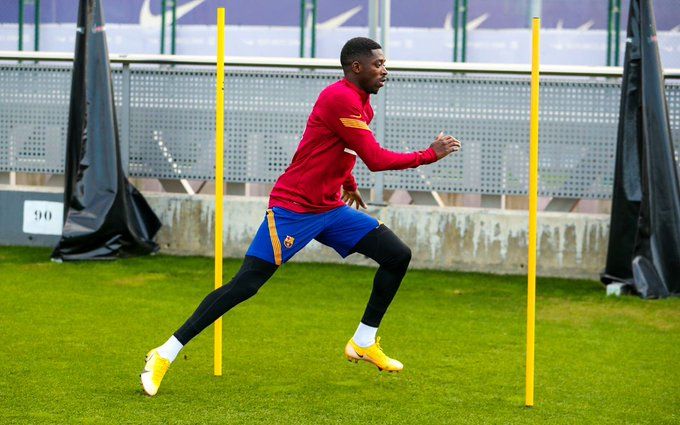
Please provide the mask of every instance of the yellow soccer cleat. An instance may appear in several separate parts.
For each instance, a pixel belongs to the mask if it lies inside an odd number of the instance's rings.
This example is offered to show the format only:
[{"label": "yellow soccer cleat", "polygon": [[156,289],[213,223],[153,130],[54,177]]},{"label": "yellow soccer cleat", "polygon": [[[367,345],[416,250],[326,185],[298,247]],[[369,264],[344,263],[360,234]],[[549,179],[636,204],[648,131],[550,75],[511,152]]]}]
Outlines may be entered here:
[{"label": "yellow soccer cleat", "polygon": [[170,365],[170,361],[162,357],[158,354],[157,349],[152,349],[147,355],[145,359],[146,363],[143,371],[140,375],[142,386],[145,393],[150,396],[154,396],[157,392],[161,382]]},{"label": "yellow soccer cleat", "polygon": [[401,371],[403,368],[403,364],[397,360],[388,357],[382,350],[380,343],[380,337],[378,337],[375,343],[369,347],[363,348],[356,344],[353,339],[349,340],[345,348],[345,357],[352,362],[357,363],[361,360],[369,362],[375,365],[380,371],[397,372]]}]

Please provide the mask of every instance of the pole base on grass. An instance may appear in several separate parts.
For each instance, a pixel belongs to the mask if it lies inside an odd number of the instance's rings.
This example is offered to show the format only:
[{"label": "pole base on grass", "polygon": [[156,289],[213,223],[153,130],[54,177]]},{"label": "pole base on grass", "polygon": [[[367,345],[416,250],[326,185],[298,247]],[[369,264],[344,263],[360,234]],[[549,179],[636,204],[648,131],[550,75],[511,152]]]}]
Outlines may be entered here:
[{"label": "pole base on grass", "polygon": [[606,288],[606,296],[614,296],[619,297],[623,295],[627,295],[633,293],[633,288],[629,284],[623,283],[609,283]]}]

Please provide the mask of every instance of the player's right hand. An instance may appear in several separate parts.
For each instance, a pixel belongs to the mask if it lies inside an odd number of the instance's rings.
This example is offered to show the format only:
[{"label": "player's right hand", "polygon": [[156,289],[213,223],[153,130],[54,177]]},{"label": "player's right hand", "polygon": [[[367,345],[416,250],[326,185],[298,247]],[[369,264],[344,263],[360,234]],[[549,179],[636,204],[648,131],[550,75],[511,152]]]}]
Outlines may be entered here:
[{"label": "player's right hand", "polygon": [[444,135],[443,130],[436,138],[430,146],[436,153],[437,160],[441,159],[453,152],[460,150],[461,146],[461,142],[456,139],[450,135]]}]

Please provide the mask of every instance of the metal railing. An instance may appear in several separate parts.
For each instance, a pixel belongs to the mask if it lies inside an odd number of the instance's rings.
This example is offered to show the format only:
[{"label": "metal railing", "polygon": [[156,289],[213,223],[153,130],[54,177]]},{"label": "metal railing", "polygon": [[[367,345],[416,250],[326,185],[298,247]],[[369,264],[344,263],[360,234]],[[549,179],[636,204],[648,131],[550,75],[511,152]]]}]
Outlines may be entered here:
[{"label": "metal railing", "polygon": [[[510,64],[466,63],[428,61],[400,61],[396,60],[387,62],[388,70],[393,71],[431,72],[477,74],[530,75],[530,65]],[[252,57],[242,57],[226,56],[225,67],[304,69],[340,70],[339,59],[302,58]],[[109,54],[110,63],[126,65],[169,65],[216,66],[216,58],[212,56],[121,54],[120,54]],[[623,73],[623,67],[596,66],[540,65],[540,76],[583,77],[602,77],[621,78]],[[73,62],[73,52],[37,52],[15,51],[0,51],[0,61]],[[680,68],[664,69],[664,79],[680,79]]]},{"label": "metal railing", "polygon": [[620,33],[621,11],[621,0],[608,0],[607,51],[606,65],[608,66],[612,65],[617,66],[619,65],[620,48]]},{"label": "metal railing", "polygon": [[25,5],[32,4],[34,7],[34,50],[39,51],[40,27],[40,0],[18,0],[18,50],[24,50],[23,36],[24,32],[23,30],[25,13]]},{"label": "metal railing", "polygon": [[[466,62],[468,0],[452,0],[453,61]],[[607,39],[606,65],[619,66],[619,46],[621,15],[621,0],[608,0]],[[311,16],[311,25],[310,32],[311,44],[308,52],[313,59],[316,55],[317,12],[318,8],[317,0],[300,0],[300,18],[299,22],[300,40],[299,55],[304,58],[307,52],[306,41],[306,30],[308,20]],[[167,18],[166,11],[170,10],[170,54],[174,55],[176,51],[177,25],[177,0],[161,0],[160,14],[161,18],[160,33],[160,53],[165,55]],[[24,50],[23,42],[25,11],[25,5],[33,5],[34,23],[34,50],[39,51],[40,31],[40,20],[41,0],[18,0],[18,50]],[[376,38],[378,26],[377,12],[381,10],[389,15],[391,7],[390,0],[367,0],[369,12],[369,37]],[[530,13],[540,12],[540,5],[542,0],[534,0],[530,5]],[[538,4],[538,10],[534,10]]]}]

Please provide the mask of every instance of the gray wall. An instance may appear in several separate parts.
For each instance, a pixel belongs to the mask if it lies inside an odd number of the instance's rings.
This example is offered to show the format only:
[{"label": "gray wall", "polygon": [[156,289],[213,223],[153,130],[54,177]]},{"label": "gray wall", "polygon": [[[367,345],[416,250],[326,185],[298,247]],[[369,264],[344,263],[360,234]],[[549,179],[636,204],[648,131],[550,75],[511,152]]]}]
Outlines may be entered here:
[{"label": "gray wall", "polygon": [[[507,274],[526,274],[528,216],[526,211],[491,210],[474,208],[411,206],[389,206],[380,208],[370,207],[369,212],[395,231],[413,250],[412,268],[475,271]],[[542,276],[558,276],[572,278],[597,278],[605,263],[609,226],[609,216],[589,214],[539,212],[539,239],[538,274]],[[147,193],[146,198],[164,224],[157,237],[162,253],[173,255],[196,255],[211,256],[213,252],[214,205],[212,196]],[[61,193],[22,187],[12,190],[0,190],[0,245],[55,246],[58,236],[29,235],[22,232],[23,201],[28,199],[61,201]],[[263,218],[267,203],[267,198],[229,197],[225,197],[224,257],[242,257]],[[292,261],[343,262],[333,250],[313,242]],[[370,260],[354,254],[347,261],[354,264],[371,264]]]},{"label": "gray wall", "polygon": [[[505,274],[526,274],[528,215],[526,211],[516,211],[454,207],[398,206],[378,207],[369,207],[369,213],[385,223],[411,247],[413,252],[412,268],[477,271]],[[538,275],[597,279],[605,264],[609,225],[609,215],[539,212]],[[164,225],[157,237],[163,253],[182,255],[212,255],[212,232],[214,213],[212,196],[164,195],[147,194],[146,198]],[[263,218],[267,203],[267,198],[227,197],[225,203],[224,251],[225,257],[239,257],[243,255]],[[291,261],[343,262],[333,250],[315,242],[314,241]],[[371,261],[354,254],[347,261],[354,264],[370,264]]]}]

